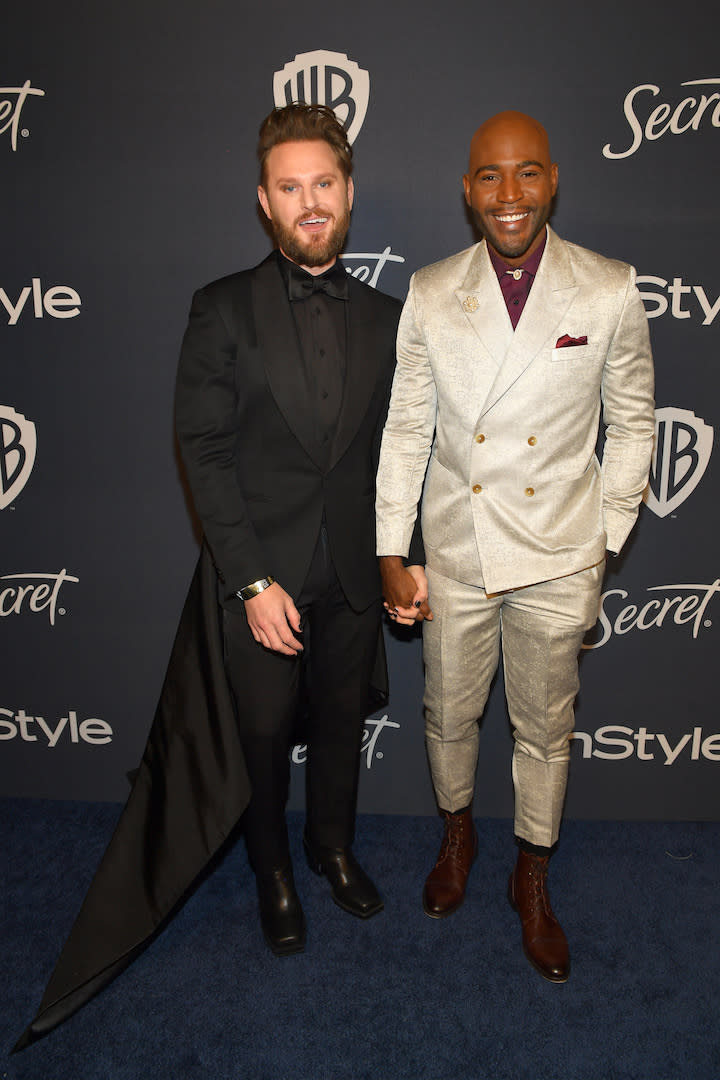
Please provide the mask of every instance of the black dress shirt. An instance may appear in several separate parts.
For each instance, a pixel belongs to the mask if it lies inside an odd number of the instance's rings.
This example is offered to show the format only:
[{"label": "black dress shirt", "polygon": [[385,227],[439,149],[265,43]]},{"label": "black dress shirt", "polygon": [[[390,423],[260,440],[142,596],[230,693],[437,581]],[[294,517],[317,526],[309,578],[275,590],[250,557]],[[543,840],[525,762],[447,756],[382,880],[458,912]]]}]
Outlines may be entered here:
[{"label": "black dress shirt", "polygon": [[[300,345],[305,389],[305,401],[297,403],[314,419],[315,435],[311,449],[313,459],[324,469],[328,469],[332,444],[342,403],[346,365],[348,300],[344,269],[338,261],[322,275],[311,275],[278,252],[278,263],[289,292],[291,307]],[[332,294],[322,290],[327,279],[331,280]],[[344,293],[344,298],[335,294]]]}]

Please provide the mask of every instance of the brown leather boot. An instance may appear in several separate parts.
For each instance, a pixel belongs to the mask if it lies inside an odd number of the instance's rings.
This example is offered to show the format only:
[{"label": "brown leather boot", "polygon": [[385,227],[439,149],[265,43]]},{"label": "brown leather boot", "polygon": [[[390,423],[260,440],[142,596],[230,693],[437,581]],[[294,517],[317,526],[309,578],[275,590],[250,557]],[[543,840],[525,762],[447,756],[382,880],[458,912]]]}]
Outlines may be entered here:
[{"label": "brown leather boot", "polygon": [[464,901],[467,878],[477,854],[477,834],[472,820],[471,809],[468,807],[460,811],[453,813],[444,810],[440,811],[445,823],[444,835],[438,859],[425,884],[423,894],[423,908],[428,917],[443,918],[457,910]]},{"label": "brown leather boot", "polygon": [[569,949],[564,933],[552,911],[547,891],[546,881],[549,857],[536,855],[520,850],[515,869],[511,875],[509,883],[509,901],[521,918],[523,948],[526,956],[535,969],[548,980],[559,983],[568,980],[570,966]]}]

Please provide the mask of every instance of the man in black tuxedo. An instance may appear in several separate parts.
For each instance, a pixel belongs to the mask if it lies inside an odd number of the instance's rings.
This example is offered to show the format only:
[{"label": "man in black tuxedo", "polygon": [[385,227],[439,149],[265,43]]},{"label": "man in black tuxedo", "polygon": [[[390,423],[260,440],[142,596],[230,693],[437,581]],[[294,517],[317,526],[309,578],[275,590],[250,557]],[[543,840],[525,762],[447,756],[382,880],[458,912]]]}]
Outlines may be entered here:
[{"label": "man in black tuxedo", "polygon": [[[149,944],[226,841],[241,815],[258,889],[261,922],[267,943],[278,956],[303,950],[306,926],[293,880],[285,818],[289,779],[289,750],[300,698],[309,697],[306,848],[311,867],[328,878],[336,903],[363,919],[382,910],[382,899],[352,854],[360,746],[372,679],[380,668],[379,689],[386,681],[380,622],[382,600],[375,546],[375,474],[395,363],[395,336],[401,304],[348,276],[336,260],[346,236],[353,196],[351,147],[330,108],[295,103],[272,112],[260,128],[261,204],[273,226],[279,248],[256,268],[214,282],[195,294],[177,373],[176,418],[181,449],[206,540],[184,606],[154,720],[130,795],[47,986],[36,1017],[15,1046],[20,1050],[57,1027],[126,968]],[[389,617],[409,625],[428,611],[422,544],[417,534],[410,547],[409,570]]]},{"label": "man in black tuxedo", "polygon": [[[352,854],[361,738],[380,638],[381,590],[375,551],[375,475],[394,366],[394,346],[400,303],[348,276],[337,260],[346,236],[353,199],[352,152],[343,129],[329,108],[295,103],[273,111],[261,125],[258,153],[262,170],[258,198],[274,229],[278,249],[257,267],[216,281],[195,293],[181,354],[176,393],[176,427],[193,497],[220,581],[226,671],[236,704],[241,743],[253,793],[243,821],[250,860],[256,875],[261,923],[267,944],[278,956],[303,950],[306,924],[294,884],[285,818],[289,781],[289,751],[300,695],[307,688],[309,707],[305,852],[313,870],[328,877],[334,900],[348,912],[366,919],[383,909],[381,897]],[[425,602],[422,571],[418,571],[418,602]]]}]

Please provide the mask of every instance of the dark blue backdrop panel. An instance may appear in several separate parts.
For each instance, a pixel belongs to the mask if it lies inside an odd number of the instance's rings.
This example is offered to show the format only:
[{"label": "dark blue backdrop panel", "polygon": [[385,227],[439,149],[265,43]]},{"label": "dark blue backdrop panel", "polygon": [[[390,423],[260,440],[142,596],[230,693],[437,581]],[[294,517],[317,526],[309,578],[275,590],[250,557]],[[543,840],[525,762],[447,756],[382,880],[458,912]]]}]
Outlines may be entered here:
[{"label": "dark blue backdrop panel", "polygon": [[[171,412],[176,357],[194,287],[260,260],[271,246],[255,202],[257,126],[285,85],[301,76],[354,124],[357,198],[345,259],[349,270],[402,299],[413,270],[475,242],[460,190],[470,136],[485,116],[507,107],[529,110],[546,124],[561,173],[553,224],[562,236],[636,265],[649,317],[657,365],[658,449],[648,501],[627,551],[608,569],[600,617],[583,656],[567,813],[580,817],[718,818],[716,782],[720,743],[715,696],[719,564],[715,430],[720,419],[717,359],[720,283],[716,257],[720,74],[713,34],[692,32],[675,5],[604,4],[601,11],[562,1],[552,13],[519,0],[509,22],[490,7],[368,0],[354,10],[324,10],[321,30],[292,5],[155,0],[63,7],[41,0],[6,12],[0,51],[0,186],[5,211],[0,302],[0,650],[0,779],[2,794],[123,800],[144,743],[197,548],[197,531],[177,463]],[[420,639],[387,631],[393,693],[388,707],[368,722],[361,768],[361,808],[372,812],[434,812],[422,734],[422,668]],[[509,728],[499,673],[483,723],[475,810],[492,816],[512,814]],[[697,27],[714,25],[715,5],[708,0],[692,5]],[[292,805],[301,803],[304,750],[295,753]]]}]

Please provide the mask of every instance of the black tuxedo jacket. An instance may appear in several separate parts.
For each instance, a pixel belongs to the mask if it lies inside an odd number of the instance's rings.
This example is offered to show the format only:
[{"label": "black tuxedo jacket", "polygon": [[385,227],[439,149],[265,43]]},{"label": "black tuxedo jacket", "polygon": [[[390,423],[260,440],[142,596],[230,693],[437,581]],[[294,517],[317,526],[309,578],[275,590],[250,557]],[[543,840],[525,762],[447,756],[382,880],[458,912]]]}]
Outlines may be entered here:
[{"label": "black tuxedo jacket", "polygon": [[324,509],[332,558],[350,606],[362,611],[381,594],[375,549],[375,476],[395,362],[395,341],[401,303],[350,277],[347,322],[346,375],[341,409],[327,469],[311,458],[312,419],[303,409],[303,376],[299,341],[284,281],[274,253],[256,268],[220,279],[195,293],[181,353],[176,390],[176,427],[195,505],[222,581],[225,607],[243,607],[236,590],[269,574],[296,598],[308,572]]}]

